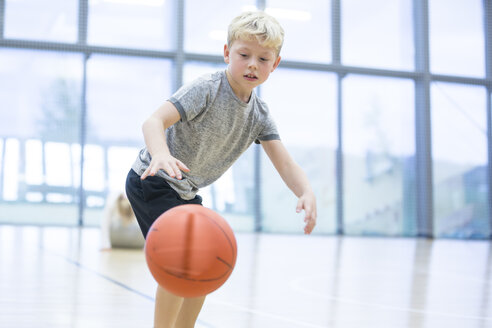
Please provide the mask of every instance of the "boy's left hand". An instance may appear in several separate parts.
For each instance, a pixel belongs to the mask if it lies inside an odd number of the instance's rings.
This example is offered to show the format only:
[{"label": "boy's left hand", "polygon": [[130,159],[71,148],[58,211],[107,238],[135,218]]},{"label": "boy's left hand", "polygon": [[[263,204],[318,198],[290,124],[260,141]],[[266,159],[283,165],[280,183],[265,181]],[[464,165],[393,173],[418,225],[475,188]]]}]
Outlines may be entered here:
[{"label": "boy's left hand", "polygon": [[317,213],[316,204],[316,200],[314,194],[308,193],[301,196],[298,201],[296,209],[296,212],[299,213],[303,210],[305,211],[305,216],[304,221],[306,224],[304,228],[304,234],[310,234],[314,228],[316,224]]}]

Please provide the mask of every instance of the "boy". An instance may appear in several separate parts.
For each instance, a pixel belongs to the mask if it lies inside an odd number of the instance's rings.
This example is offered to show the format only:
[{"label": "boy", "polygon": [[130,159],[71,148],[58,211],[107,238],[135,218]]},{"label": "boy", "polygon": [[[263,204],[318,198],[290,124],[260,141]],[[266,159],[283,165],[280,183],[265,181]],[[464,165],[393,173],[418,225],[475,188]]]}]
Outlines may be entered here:
[{"label": "boy", "polygon": [[[246,12],[235,18],[229,26],[227,43],[224,47],[224,60],[228,65],[226,70],[202,77],[181,88],[143,123],[143,131],[146,147],[142,150],[127,177],[127,194],[135,213],[144,236],[156,218],[170,208],[183,204],[201,204],[201,197],[197,195],[198,188],[206,186],[218,179],[253,142],[260,143],[286,184],[299,197],[296,212],[305,211],[305,233],[310,234],[316,222],[316,203],[314,195],[304,172],[292,159],[281,142],[275,125],[264,102],[255,95],[253,89],[267,80],[270,73],[276,69],[280,61],[279,53],[283,42],[284,30],[274,18],[262,12]],[[156,297],[154,322],[156,327],[193,327],[206,297],[192,298],[177,297],[158,287]]]}]

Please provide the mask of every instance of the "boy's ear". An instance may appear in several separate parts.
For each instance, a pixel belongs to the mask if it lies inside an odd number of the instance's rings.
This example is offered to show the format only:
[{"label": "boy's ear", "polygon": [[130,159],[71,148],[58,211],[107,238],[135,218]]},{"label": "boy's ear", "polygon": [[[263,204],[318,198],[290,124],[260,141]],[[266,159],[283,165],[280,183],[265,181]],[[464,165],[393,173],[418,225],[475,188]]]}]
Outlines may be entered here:
[{"label": "boy's ear", "polygon": [[229,64],[230,51],[227,44],[225,44],[224,47],[224,62],[227,64]]},{"label": "boy's ear", "polygon": [[272,72],[277,68],[280,63],[281,59],[281,56],[277,56],[276,60],[275,61],[271,72]]}]

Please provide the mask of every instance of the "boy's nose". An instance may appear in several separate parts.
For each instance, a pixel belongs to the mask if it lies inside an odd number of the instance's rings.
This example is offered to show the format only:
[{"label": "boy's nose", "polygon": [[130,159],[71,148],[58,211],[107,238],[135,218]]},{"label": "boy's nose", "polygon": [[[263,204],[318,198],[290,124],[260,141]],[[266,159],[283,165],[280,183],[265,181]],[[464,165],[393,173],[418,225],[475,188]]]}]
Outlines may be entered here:
[{"label": "boy's nose", "polygon": [[249,63],[249,67],[255,68],[257,67],[257,63],[256,59],[251,59]]}]

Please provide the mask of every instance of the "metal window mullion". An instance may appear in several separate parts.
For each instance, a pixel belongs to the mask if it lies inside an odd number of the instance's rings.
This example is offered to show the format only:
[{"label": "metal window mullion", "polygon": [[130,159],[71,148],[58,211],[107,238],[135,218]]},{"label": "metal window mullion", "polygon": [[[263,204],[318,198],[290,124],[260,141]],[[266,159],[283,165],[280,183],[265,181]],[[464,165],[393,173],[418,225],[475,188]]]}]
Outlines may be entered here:
[{"label": "metal window mullion", "polygon": [[175,25],[176,33],[176,50],[174,58],[174,83],[173,90],[177,90],[183,83],[183,72],[185,59],[184,48],[184,19],[185,11],[184,6],[184,1],[179,0],[175,0],[176,19]]},{"label": "metal window mullion", "polygon": [[[159,51],[146,49],[116,48],[101,46],[45,41],[40,41],[13,39],[0,40],[0,47],[9,48],[44,50],[65,52],[101,54],[137,57],[149,58],[172,59],[176,59],[176,52],[172,51]],[[390,77],[412,79],[416,79],[420,77],[421,73],[416,72],[353,66],[348,66],[332,63],[328,64],[324,63],[317,63],[286,60],[282,60],[281,67],[286,68],[299,69],[312,71],[327,72],[346,74],[355,74],[373,76]],[[492,82],[492,78],[479,78],[449,75],[435,74],[430,74],[431,81],[439,81],[484,86],[489,86]],[[193,53],[186,53],[183,58],[187,61],[198,61],[218,64],[223,63],[223,56]]]},{"label": "metal window mullion", "polygon": [[86,100],[87,78],[87,63],[89,59],[90,55],[86,53],[84,57],[83,68],[83,73],[81,93],[80,112],[81,112],[80,119],[80,176],[79,193],[78,197],[79,201],[78,216],[78,225],[83,227],[84,221],[84,214],[86,202],[85,201],[86,196],[84,186],[84,174],[85,152],[85,147],[87,132],[87,104]]},{"label": "metal window mullion", "polygon": [[[253,161],[254,169],[253,202],[253,206],[254,232],[263,232],[263,220],[264,220],[262,208],[262,197],[261,172],[262,168],[261,161],[262,156],[261,155],[261,146],[256,144],[254,146],[254,156]],[[266,0],[256,0],[256,7],[260,10],[265,10],[266,6]],[[261,95],[261,86],[259,86],[256,91],[259,98]]]},{"label": "metal window mullion", "polygon": [[263,222],[262,199],[261,176],[261,146],[255,143],[254,148],[254,159],[253,157],[254,165],[254,182],[253,205],[254,227],[254,232],[261,232],[263,229]]},{"label": "metal window mullion", "polygon": [[341,4],[340,0],[332,0],[331,13],[331,27],[332,49],[332,63],[339,65],[341,64]]},{"label": "metal window mullion", "polygon": [[338,74],[337,79],[337,135],[338,143],[336,153],[336,235],[342,235],[345,233],[344,228],[344,178],[343,149],[343,103],[342,96],[343,92],[342,88],[343,76],[344,75]]},{"label": "metal window mullion", "polygon": [[80,148],[80,181],[78,195],[79,202],[78,207],[78,226],[80,227],[84,225],[85,202],[86,196],[84,188],[84,178],[85,148],[85,144],[87,136],[87,104],[86,100],[87,80],[87,62],[91,54],[86,47],[87,45],[87,27],[89,7],[88,0],[79,0],[79,9],[78,32],[77,45],[81,46],[85,49],[81,49],[84,53],[84,59],[82,77],[82,88],[80,98],[80,119],[79,132],[80,140],[79,138]]},{"label": "metal window mullion", "polygon": [[[263,224],[264,216],[263,218],[262,199],[262,187],[261,183],[262,169],[262,146],[259,144],[254,144],[254,156],[253,160],[254,170],[254,185],[253,200],[254,228],[254,232],[259,232],[263,231]],[[261,97],[261,86],[257,86],[256,93],[258,97]]]},{"label": "metal window mullion", "polygon": [[[344,212],[343,208],[344,204],[343,185],[343,123],[342,84],[345,73],[337,71],[337,110],[337,133],[336,166],[336,224],[335,231],[337,235],[344,235]],[[332,0],[331,14],[332,60],[332,64],[336,66],[341,66],[341,4],[340,0]]]},{"label": "metal window mullion", "polygon": [[0,38],[0,47],[11,48],[26,49],[45,50],[63,52],[83,53],[85,52],[103,54],[125,56],[151,58],[158,58],[171,59],[175,57],[175,52],[144,49],[128,48],[115,48],[107,46],[99,46],[74,43],[68,43],[48,41],[40,41],[16,39],[7,39],[1,40]]},{"label": "metal window mullion", "polygon": [[492,178],[492,98],[492,86],[489,86],[487,92],[487,112],[488,146],[488,195],[487,200],[488,198],[489,224],[489,238],[492,238]]},{"label": "metal window mullion", "polygon": [[7,0],[0,0],[0,39],[2,39],[4,38],[5,22],[5,7],[6,9],[5,2]]},{"label": "metal window mullion", "polygon": [[262,10],[263,11],[267,8],[266,4],[267,0],[256,0],[256,8],[257,6],[258,10]]},{"label": "metal window mullion", "polygon": [[87,43],[87,38],[88,16],[88,0],[79,0],[78,21],[78,44],[82,45],[86,45]]},{"label": "metal window mullion", "polygon": [[431,136],[430,93],[430,85],[431,77],[429,63],[429,31],[428,8],[428,0],[414,0],[414,26],[415,48],[415,67],[418,75],[415,81],[415,130],[416,152],[416,190],[417,214],[417,236],[424,237],[433,237],[433,191],[432,168]]},{"label": "metal window mullion", "polygon": [[[486,102],[487,106],[486,110],[487,124],[488,162],[487,178],[488,180],[488,197],[489,231],[489,238],[492,238],[492,161],[492,86],[492,82],[488,82],[487,89],[487,98]],[[485,51],[486,69],[486,78],[490,81],[492,78],[492,3],[488,0],[483,0],[484,18]]]},{"label": "metal window mullion", "polygon": [[84,174],[85,152],[85,147],[87,131],[86,132],[87,126],[86,122],[87,118],[86,90],[87,84],[87,62],[91,53],[85,48],[87,44],[88,9],[88,0],[79,0],[78,21],[78,37],[77,44],[86,49],[80,50],[84,51],[83,64],[83,73],[81,93],[80,104],[79,145],[80,143],[80,177],[78,195],[78,226],[81,227],[84,223],[84,217],[86,202],[86,194],[84,188]]}]

